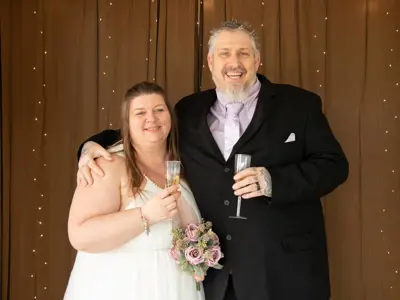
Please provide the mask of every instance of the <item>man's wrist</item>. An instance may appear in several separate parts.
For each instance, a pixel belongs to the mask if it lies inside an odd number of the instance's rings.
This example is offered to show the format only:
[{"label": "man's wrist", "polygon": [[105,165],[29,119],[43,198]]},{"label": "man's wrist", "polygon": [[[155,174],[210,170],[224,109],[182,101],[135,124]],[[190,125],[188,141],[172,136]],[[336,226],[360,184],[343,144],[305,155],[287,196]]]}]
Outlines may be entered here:
[{"label": "man's wrist", "polygon": [[88,152],[88,148],[89,150],[90,144],[91,142],[89,141],[87,142],[83,145],[81,153],[83,154],[87,154]]}]

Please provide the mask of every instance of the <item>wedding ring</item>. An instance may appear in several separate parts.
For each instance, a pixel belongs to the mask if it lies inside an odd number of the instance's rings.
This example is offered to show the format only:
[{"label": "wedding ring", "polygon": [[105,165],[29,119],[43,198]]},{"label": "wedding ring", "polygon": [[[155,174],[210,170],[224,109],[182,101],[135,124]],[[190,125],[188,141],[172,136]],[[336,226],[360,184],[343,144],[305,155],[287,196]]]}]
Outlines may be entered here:
[{"label": "wedding ring", "polygon": [[257,191],[261,189],[259,182],[258,181],[256,182],[255,183],[257,187],[256,191],[257,189]]}]

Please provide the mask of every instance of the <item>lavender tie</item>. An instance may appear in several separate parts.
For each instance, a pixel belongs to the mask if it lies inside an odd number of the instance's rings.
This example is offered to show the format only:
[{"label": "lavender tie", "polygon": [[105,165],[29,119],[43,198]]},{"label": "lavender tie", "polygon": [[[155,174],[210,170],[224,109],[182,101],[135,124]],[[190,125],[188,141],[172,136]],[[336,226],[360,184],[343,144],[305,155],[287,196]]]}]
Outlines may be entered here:
[{"label": "lavender tie", "polygon": [[239,114],[243,107],[243,103],[237,102],[231,103],[226,105],[226,120],[224,130],[225,143],[224,146],[224,155],[226,161],[228,159],[234,146],[240,137],[240,125]]}]

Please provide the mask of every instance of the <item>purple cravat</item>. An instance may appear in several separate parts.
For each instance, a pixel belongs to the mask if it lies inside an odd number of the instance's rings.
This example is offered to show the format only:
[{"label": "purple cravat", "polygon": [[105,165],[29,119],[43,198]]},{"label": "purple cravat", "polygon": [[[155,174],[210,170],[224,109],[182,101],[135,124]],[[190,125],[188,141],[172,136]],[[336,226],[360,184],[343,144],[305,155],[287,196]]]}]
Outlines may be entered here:
[{"label": "purple cravat", "polygon": [[225,135],[224,156],[226,161],[228,159],[234,146],[239,139],[241,134],[240,129],[240,125],[239,114],[242,109],[244,104],[240,102],[236,102],[234,103],[230,103],[226,105],[226,120],[224,129]]}]

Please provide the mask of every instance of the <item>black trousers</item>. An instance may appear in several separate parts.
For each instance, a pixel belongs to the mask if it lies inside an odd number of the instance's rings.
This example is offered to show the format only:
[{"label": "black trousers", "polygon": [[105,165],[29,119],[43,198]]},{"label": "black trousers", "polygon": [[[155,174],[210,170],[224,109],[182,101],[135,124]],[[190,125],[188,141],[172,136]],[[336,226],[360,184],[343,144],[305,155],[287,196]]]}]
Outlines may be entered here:
[{"label": "black trousers", "polygon": [[225,295],[224,300],[237,300],[234,289],[233,283],[232,276],[229,276],[228,285],[226,290],[226,294]]}]

